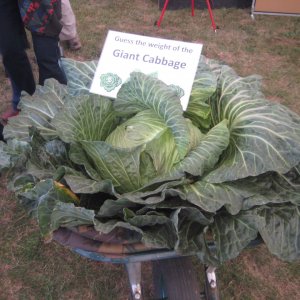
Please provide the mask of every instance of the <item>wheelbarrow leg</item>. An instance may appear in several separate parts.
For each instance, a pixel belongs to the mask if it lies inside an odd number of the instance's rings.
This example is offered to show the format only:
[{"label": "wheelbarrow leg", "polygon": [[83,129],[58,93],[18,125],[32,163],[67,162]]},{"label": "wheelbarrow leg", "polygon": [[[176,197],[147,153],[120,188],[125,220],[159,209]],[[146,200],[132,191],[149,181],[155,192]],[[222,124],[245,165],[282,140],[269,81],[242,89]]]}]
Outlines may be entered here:
[{"label": "wheelbarrow leg", "polygon": [[209,284],[211,288],[216,288],[217,284],[216,277],[216,272],[215,274],[216,269],[215,267],[209,266],[206,269],[206,276]]},{"label": "wheelbarrow leg", "polygon": [[125,264],[129,280],[131,290],[132,298],[135,300],[142,300],[141,280],[141,262],[131,262]]},{"label": "wheelbarrow leg", "polygon": [[220,299],[219,294],[219,292],[217,284],[217,277],[215,272],[216,270],[216,268],[211,266],[205,266],[205,298],[208,300],[218,300]]}]

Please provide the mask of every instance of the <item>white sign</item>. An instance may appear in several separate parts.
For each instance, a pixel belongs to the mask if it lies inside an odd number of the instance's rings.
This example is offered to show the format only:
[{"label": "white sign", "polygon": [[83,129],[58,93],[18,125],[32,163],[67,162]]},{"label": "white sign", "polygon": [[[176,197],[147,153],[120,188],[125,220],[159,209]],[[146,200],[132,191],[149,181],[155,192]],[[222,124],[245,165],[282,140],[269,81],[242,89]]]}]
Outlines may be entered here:
[{"label": "white sign", "polygon": [[118,91],[123,83],[129,79],[131,72],[136,71],[155,76],[167,84],[174,86],[180,95],[183,108],[185,110],[188,104],[190,94],[202,49],[202,44],[191,43],[150,37],[113,31],[109,31],[101,54],[91,87],[89,92],[113,98],[116,98]]}]

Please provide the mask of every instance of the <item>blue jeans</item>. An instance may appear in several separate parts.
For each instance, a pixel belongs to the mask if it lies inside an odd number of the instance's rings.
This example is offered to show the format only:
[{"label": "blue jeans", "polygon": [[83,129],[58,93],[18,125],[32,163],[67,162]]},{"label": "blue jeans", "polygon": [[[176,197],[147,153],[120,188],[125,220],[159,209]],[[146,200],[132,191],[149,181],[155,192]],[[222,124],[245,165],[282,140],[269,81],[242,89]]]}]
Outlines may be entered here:
[{"label": "blue jeans", "polygon": [[43,85],[45,80],[49,78],[53,78],[57,80],[60,84],[67,84],[67,79],[65,74],[63,70],[60,66],[60,52],[58,44],[58,37],[51,37],[32,33],[32,38],[34,50],[38,65],[39,71],[39,84]]},{"label": "blue jeans", "polygon": [[20,100],[21,92],[21,91],[17,86],[14,81],[10,78],[9,77],[12,88],[13,91],[12,102],[13,109],[16,110],[18,109],[18,104]]}]

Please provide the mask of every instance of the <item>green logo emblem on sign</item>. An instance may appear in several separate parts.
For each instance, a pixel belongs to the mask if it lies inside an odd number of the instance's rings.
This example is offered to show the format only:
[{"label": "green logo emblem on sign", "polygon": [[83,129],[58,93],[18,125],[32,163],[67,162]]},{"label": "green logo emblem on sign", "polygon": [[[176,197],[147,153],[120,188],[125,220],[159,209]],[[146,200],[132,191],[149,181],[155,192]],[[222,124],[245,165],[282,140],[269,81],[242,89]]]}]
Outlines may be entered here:
[{"label": "green logo emblem on sign", "polygon": [[105,73],[107,74],[102,74],[100,77],[100,86],[104,88],[107,92],[111,92],[113,90],[122,83],[122,81],[120,77],[116,74],[112,73]]}]

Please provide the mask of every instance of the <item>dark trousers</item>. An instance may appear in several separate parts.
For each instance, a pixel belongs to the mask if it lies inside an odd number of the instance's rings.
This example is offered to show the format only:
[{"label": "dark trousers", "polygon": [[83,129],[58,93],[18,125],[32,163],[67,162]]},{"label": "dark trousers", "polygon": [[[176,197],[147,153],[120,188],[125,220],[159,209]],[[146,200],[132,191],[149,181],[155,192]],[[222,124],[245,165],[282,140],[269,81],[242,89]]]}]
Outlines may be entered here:
[{"label": "dark trousers", "polygon": [[25,90],[28,94],[33,94],[35,90],[35,83],[30,63],[25,51],[26,45],[26,37],[22,21],[21,20],[16,0],[0,0],[0,50],[4,66],[16,88],[19,90]]},{"label": "dark trousers", "polygon": [[60,52],[58,44],[58,37],[50,37],[36,34],[32,33],[32,38],[34,50],[38,65],[39,69],[39,84],[43,85],[45,80],[49,78],[53,78],[57,80],[60,84],[67,84],[67,79],[65,74],[63,70],[60,66]]}]

